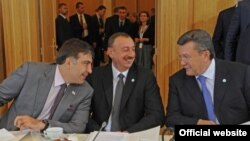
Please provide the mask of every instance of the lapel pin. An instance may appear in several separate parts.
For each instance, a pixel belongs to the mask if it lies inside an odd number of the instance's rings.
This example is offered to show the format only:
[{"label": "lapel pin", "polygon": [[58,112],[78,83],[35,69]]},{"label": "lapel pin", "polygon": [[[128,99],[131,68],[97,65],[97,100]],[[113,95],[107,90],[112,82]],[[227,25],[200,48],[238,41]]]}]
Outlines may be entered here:
[{"label": "lapel pin", "polygon": [[224,78],[223,80],[222,78],[222,82],[225,83],[228,81]]},{"label": "lapel pin", "polygon": [[75,91],[72,91],[72,94],[75,95],[76,94]]},{"label": "lapel pin", "polygon": [[133,78],[132,77],[131,82],[134,82],[136,80]]}]

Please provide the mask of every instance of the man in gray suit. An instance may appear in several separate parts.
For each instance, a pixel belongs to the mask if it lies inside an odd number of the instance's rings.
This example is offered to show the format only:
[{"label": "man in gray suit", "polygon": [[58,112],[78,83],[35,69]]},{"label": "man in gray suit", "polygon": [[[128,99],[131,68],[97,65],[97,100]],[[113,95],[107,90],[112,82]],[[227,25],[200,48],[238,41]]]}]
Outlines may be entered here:
[{"label": "man in gray suit", "polygon": [[[88,121],[90,105],[93,91],[92,87],[84,80],[92,71],[92,61],[93,51],[91,46],[85,42],[78,39],[70,39],[64,43],[59,51],[56,64],[50,64],[29,62],[22,65],[6,79],[0,84],[0,106],[12,100],[14,101],[6,114],[0,119],[0,128],[5,128],[9,130],[27,129],[38,130],[44,130],[48,127],[62,127],[66,133],[77,133],[84,132],[86,125]],[[66,88],[62,90],[64,94],[59,102],[59,104],[55,106],[55,102],[58,98],[57,94],[61,91],[62,85],[67,86]],[[53,107],[58,107],[53,111],[52,112]]]},{"label": "man in gray suit", "polygon": [[209,125],[218,124],[239,124],[250,120],[250,111],[249,113],[250,105],[250,67],[243,64],[215,59],[214,58],[214,54],[215,54],[212,41],[210,36],[205,30],[192,30],[184,34],[179,38],[178,43],[180,45],[179,50],[179,55],[183,68],[172,76],[170,77],[169,86],[169,98],[167,112],[167,118],[166,122],[167,126],[170,126],[186,124]]}]

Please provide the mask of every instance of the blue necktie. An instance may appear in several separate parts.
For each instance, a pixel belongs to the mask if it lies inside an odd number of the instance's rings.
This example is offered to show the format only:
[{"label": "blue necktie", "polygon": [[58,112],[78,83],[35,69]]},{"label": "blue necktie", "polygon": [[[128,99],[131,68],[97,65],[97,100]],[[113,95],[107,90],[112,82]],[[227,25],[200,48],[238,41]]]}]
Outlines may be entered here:
[{"label": "blue necktie", "polygon": [[215,117],[212,99],[210,94],[206,85],[206,77],[205,77],[201,75],[197,78],[201,84],[202,91],[203,97],[205,102],[208,115],[208,119],[214,121],[215,121]]}]

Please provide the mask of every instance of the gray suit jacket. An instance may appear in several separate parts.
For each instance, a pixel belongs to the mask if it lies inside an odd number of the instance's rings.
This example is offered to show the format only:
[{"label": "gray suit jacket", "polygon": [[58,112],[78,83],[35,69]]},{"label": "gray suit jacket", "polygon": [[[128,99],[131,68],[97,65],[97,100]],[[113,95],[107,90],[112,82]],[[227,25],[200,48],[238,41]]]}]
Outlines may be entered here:
[{"label": "gray suit jacket", "polygon": [[[220,124],[239,124],[250,120],[250,67],[239,63],[234,63],[217,59],[215,61],[215,71],[214,94],[214,111]],[[205,103],[203,98],[202,93],[194,76],[187,76],[184,69],[182,69],[170,77],[169,90],[169,98],[167,112],[167,118],[166,122],[167,126],[181,125],[186,124],[196,124],[199,119],[208,119]]]},{"label": "gray suit jacket", "polygon": [[[17,115],[29,115],[37,119],[43,108],[45,103],[52,84],[54,79],[56,64],[30,63],[26,63],[19,68],[6,79],[0,85],[0,106],[8,102],[14,98],[14,101],[10,108],[7,112],[0,120],[0,128],[5,128],[9,130],[18,130],[14,125],[14,120]],[[66,92],[63,97],[56,110],[51,120],[49,120],[50,126],[56,126],[63,127],[65,133],[79,133],[84,131],[88,121],[89,111],[93,90],[91,86],[85,81],[83,85],[75,85],[71,84],[67,87]]]}]

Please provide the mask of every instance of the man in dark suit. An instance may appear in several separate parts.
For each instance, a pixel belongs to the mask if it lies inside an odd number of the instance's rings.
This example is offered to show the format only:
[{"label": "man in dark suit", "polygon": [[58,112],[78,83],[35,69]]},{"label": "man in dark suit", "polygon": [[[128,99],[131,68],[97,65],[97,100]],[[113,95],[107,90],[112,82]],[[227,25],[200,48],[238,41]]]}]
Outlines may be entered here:
[{"label": "man in dark suit", "polygon": [[135,32],[137,32],[138,31],[133,31],[133,27],[129,20],[125,17],[127,17],[127,8],[123,6],[121,6],[120,8],[119,6],[118,14],[118,18],[115,18],[115,17],[111,19],[112,20],[106,22],[105,29],[105,45],[109,44],[108,43],[108,41],[109,37],[115,33],[119,32],[123,32],[128,34],[134,39]]},{"label": "man in dark suit", "polygon": [[[237,46],[238,47],[234,46],[237,40],[241,40],[241,38],[245,38],[246,40],[250,40],[249,39],[242,36],[242,33],[246,30],[250,23],[250,0],[244,0],[240,2],[239,2],[231,21],[226,39],[225,50],[225,59],[228,60],[232,60],[233,56],[233,51],[236,47],[236,61],[239,62],[246,63],[246,62],[250,62],[249,52],[244,54],[238,53],[238,50],[244,50],[244,48],[249,48],[250,45],[246,46],[239,46],[239,41]],[[237,38],[238,36],[239,38],[239,39]],[[250,63],[248,63],[249,66]]]},{"label": "man in dark suit", "polygon": [[58,48],[57,46],[57,51],[59,50],[63,43],[67,40],[71,38],[73,38],[73,32],[69,22],[66,16],[67,16],[68,10],[67,5],[64,3],[60,3],[58,6],[59,15],[57,17],[55,23],[56,21],[56,26],[55,24],[56,30],[56,41]]},{"label": "man in dark suit", "polygon": [[101,59],[104,57],[103,39],[104,37],[104,21],[103,19],[106,11],[106,7],[102,5],[100,5],[96,10],[96,14],[92,16],[93,27],[94,35],[94,46],[95,54],[94,63],[94,67],[99,66],[100,64]]},{"label": "man in dark suit", "polygon": [[62,127],[65,133],[81,133],[85,131],[85,128],[88,121],[90,105],[93,91],[92,87],[84,80],[92,71],[92,56],[93,54],[92,47],[85,42],[78,39],[68,39],[62,46],[58,53],[56,64],[50,64],[29,62],[24,64],[20,67],[0,84],[0,106],[12,100],[13,102],[6,114],[0,118],[0,129],[5,128],[10,131],[27,129],[36,130],[40,130],[42,131],[49,127]]},{"label": "man in dark suit", "polygon": [[93,31],[91,15],[90,17],[89,15],[84,13],[84,6],[82,2],[77,2],[76,5],[76,11],[78,12],[70,17],[70,23],[72,27],[74,35],[74,37],[78,38],[87,42],[91,45],[93,45],[93,37],[94,39]]},{"label": "man in dark suit", "polygon": [[[92,99],[91,108],[91,114],[87,129],[88,128],[89,131],[98,130],[104,121],[108,123],[105,129],[107,131],[120,131],[135,132],[151,128],[157,126],[162,125],[164,118],[164,112],[159,90],[154,74],[151,70],[136,66],[134,63],[135,55],[135,45],[132,39],[128,34],[124,33],[116,33],[110,37],[109,42],[108,54],[112,60],[112,63],[106,66],[94,68],[92,75],[89,77],[88,81],[94,89],[94,95]],[[121,100],[117,101],[117,95],[118,97],[117,89],[120,79],[117,77],[122,74],[123,75],[122,82],[126,84],[124,84],[121,96]],[[120,117],[115,120],[113,118],[116,113]],[[114,129],[115,122],[117,122],[118,128]],[[120,106],[115,105],[118,102]],[[116,111],[118,107],[118,112]]]},{"label": "man in dark suit", "polygon": [[[232,17],[236,8],[236,6],[235,6],[228,8],[220,12],[217,21],[217,23],[214,30],[213,39],[214,46],[216,57],[216,58],[223,59],[224,59],[224,54],[225,42],[227,34]],[[235,49],[233,55],[233,60],[235,60]]]},{"label": "man in dark suit", "polygon": [[250,120],[250,71],[250,67],[243,64],[214,59],[214,53],[213,44],[210,36],[206,31],[197,29],[187,32],[180,37],[177,43],[180,45],[179,50],[179,55],[183,68],[172,76],[170,77],[169,88],[169,96],[166,121],[167,126],[170,126],[186,124],[209,125],[218,124],[239,124]]}]

